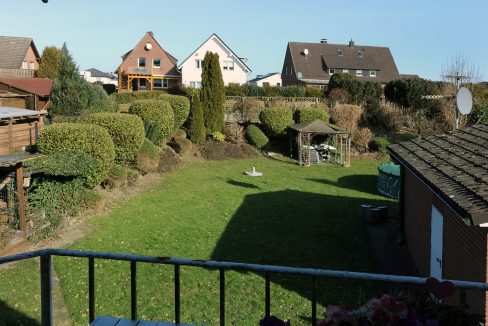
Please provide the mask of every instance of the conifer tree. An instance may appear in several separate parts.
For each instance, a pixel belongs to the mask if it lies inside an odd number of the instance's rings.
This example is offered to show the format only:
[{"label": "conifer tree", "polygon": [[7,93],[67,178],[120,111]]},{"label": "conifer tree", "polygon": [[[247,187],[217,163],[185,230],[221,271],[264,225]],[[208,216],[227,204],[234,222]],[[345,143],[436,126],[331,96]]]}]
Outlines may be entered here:
[{"label": "conifer tree", "polygon": [[47,78],[54,79],[56,76],[60,62],[61,54],[61,50],[53,46],[45,47],[41,56],[40,61],[39,68],[36,72],[36,77],[41,78]]},{"label": "conifer tree", "polygon": [[202,70],[202,80],[201,99],[204,116],[204,121],[207,134],[217,131],[222,133],[224,126],[224,107],[225,93],[224,84],[221,71],[218,54],[210,52],[207,52],[204,58]]},{"label": "conifer tree", "polygon": [[205,139],[206,133],[204,123],[204,116],[201,102],[198,93],[193,96],[192,100],[191,113],[191,120],[189,132],[190,139],[193,143],[197,144],[201,144]]}]

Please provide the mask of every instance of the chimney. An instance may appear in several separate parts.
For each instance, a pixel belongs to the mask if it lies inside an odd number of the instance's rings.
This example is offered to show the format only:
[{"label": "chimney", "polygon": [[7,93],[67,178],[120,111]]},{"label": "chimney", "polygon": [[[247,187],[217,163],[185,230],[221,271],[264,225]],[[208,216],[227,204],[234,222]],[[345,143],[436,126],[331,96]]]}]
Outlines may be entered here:
[{"label": "chimney", "polygon": [[349,42],[349,47],[354,47],[354,41],[351,39]]},{"label": "chimney", "polygon": [[327,44],[327,39],[324,38],[320,40],[320,43],[323,44]]}]

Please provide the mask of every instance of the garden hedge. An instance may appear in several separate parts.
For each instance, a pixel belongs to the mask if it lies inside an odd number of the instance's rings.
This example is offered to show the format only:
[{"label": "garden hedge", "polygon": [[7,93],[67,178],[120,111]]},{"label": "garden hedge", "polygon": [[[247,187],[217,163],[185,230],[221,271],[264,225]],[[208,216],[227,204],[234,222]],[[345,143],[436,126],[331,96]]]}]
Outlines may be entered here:
[{"label": "garden hedge", "polygon": [[189,115],[190,109],[190,102],[188,98],[184,96],[173,95],[167,94],[163,94],[158,98],[169,103],[173,111],[174,115],[174,130],[175,130],[181,127],[187,119]]},{"label": "garden hedge", "polygon": [[140,100],[133,102],[129,108],[129,113],[134,114],[138,116],[142,119],[153,123],[158,124],[159,128],[158,133],[155,138],[156,142],[160,143],[163,142],[164,138],[170,134],[173,129],[174,125],[174,114],[172,109],[169,103],[165,101],[159,100],[150,99],[148,100]]},{"label": "garden hedge", "polygon": [[294,119],[296,123],[300,123],[312,121],[319,119],[326,123],[329,123],[329,116],[327,112],[323,109],[315,108],[300,108],[295,111],[294,115]]},{"label": "garden hedge", "polygon": [[162,91],[158,90],[153,90],[151,91],[135,91],[124,93],[115,93],[110,96],[114,97],[117,104],[127,104],[138,100],[151,99],[156,99],[160,97],[162,93]]},{"label": "garden hedge", "polygon": [[150,141],[149,139],[145,138],[143,144],[141,148],[137,154],[135,159],[136,169],[143,174],[145,174],[149,172],[154,171],[158,168],[159,162],[160,161],[159,148]]},{"label": "garden hedge", "polygon": [[43,154],[51,154],[61,150],[74,150],[86,153],[98,161],[99,165],[95,168],[90,170],[83,176],[88,186],[94,186],[99,184],[105,180],[115,160],[115,148],[112,139],[106,129],[97,125],[73,123],[60,123],[51,125],[45,128],[39,138],[38,143],[39,152]]},{"label": "garden hedge", "polygon": [[115,158],[116,162],[121,163],[132,160],[137,152],[141,147],[144,141],[145,135],[144,125],[142,119],[135,115],[119,113],[97,113],[86,116],[85,121],[87,123],[98,125],[106,129],[111,136],[115,146],[116,157]]},{"label": "garden hedge", "polygon": [[247,126],[246,131],[247,134],[251,143],[255,145],[258,149],[262,149],[263,148],[268,144],[269,140],[268,138],[261,129],[257,126],[253,124],[251,124]]},{"label": "garden hedge", "polygon": [[294,123],[292,109],[288,107],[271,107],[263,110],[260,114],[260,120],[263,126],[265,131],[269,137],[275,137],[285,135],[287,127]]}]

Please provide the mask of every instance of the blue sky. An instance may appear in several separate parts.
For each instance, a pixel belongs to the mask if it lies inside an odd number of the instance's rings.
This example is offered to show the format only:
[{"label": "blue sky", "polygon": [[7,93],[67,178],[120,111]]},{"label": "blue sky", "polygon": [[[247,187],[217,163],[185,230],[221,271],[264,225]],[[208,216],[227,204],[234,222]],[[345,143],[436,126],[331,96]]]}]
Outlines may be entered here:
[{"label": "blue sky", "polygon": [[281,70],[288,41],[318,42],[322,38],[327,38],[330,43],[346,43],[352,38],[357,44],[389,46],[401,73],[414,73],[429,79],[439,79],[443,66],[454,55],[462,54],[480,68],[482,78],[488,80],[488,0],[442,1],[422,0],[368,0],[333,1],[325,0],[185,0],[173,1],[151,0],[50,0],[47,5],[38,0],[0,0],[2,15],[0,22],[0,35],[32,37],[40,51],[47,45],[61,46],[65,40],[80,69],[95,68],[105,71],[114,71],[121,61],[120,56],[132,48],[147,31],[152,31],[163,48],[182,61],[213,32],[217,33],[239,56],[248,58],[248,64],[253,71],[251,76]]}]

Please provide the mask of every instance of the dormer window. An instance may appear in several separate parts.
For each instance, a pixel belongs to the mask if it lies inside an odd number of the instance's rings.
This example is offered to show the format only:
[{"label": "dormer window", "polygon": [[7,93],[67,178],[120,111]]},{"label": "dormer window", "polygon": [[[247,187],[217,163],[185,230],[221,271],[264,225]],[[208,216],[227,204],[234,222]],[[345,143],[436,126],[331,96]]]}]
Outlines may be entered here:
[{"label": "dormer window", "polygon": [[357,51],[357,56],[360,58],[364,57],[363,56],[363,52],[361,51]]},{"label": "dormer window", "polygon": [[370,77],[376,77],[376,71],[374,70],[370,70]]},{"label": "dormer window", "polygon": [[343,57],[344,56],[343,51],[344,50],[339,49],[337,50],[338,56]]},{"label": "dormer window", "polygon": [[335,69],[329,69],[329,75],[333,75],[335,73]]}]

